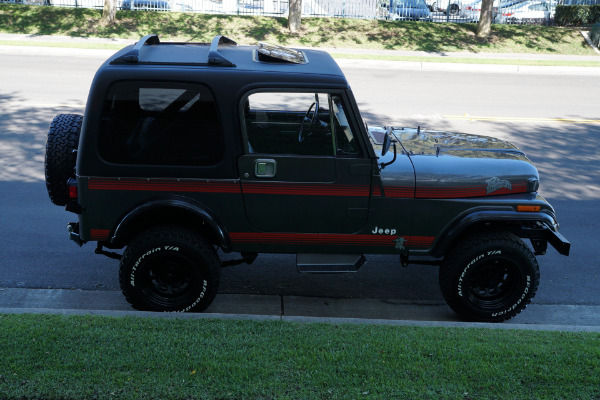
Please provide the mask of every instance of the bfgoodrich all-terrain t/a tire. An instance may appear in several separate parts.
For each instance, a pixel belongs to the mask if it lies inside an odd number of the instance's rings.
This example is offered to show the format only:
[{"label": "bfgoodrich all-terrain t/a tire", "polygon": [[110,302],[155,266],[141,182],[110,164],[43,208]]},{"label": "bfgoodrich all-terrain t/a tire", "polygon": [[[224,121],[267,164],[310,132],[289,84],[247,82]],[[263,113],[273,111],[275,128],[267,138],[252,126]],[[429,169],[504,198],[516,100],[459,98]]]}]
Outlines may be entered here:
[{"label": "bfgoodrich all-terrain t/a tire", "polygon": [[66,205],[69,199],[68,179],[75,176],[76,155],[75,151],[78,147],[81,128],[82,126],[83,116],[76,114],[59,114],[53,120],[49,128],[45,156],[45,177],[48,193],[51,200],[54,204],[62,206]]},{"label": "bfgoodrich all-terrain t/a tire", "polygon": [[471,236],[465,239],[449,252],[444,259],[440,268],[440,288],[447,303],[454,311],[468,320],[486,322],[500,322],[513,317],[523,310],[530,302],[537,290],[539,282],[539,267],[533,254],[520,238],[508,232],[487,232]]},{"label": "bfgoodrich all-terrain t/a tire", "polygon": [[174,312],[203,311],[212,303],[217,292],[220,270],[220,263],[214,247],[197,234],[187,229],[173,226],[159,226],[139,234],[129,245],[122,256],[119,275],[121,288],[128,302],[135,308],[140,310]]}]

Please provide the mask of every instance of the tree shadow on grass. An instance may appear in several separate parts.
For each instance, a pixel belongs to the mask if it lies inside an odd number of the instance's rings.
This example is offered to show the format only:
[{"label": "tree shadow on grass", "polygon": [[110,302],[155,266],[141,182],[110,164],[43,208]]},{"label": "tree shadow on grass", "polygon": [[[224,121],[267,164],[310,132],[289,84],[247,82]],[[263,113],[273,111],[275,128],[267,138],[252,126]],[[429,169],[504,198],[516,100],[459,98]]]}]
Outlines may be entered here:
[{"label": "tree shadow on grass", "polygon": [[[286,45],[301,45],[317,47],[356,47],[393,50],[414,50],[430,52],[466,51],[471,52],[494,51],[562,53],[564,49],[592,54],[583,40],[575,30],[554,27],[494,25],[491,39],[481,40],[475,36],[476,24],[438,23],[330,18],[304,18],[302,31],[298,34],[291,34],[287,28],[287,19],[283,17],[238,16],[191,13],[163,12],[118,11],[116,24],[100,25],[101,10],[78,8],[43,7],[2,4],[0,10],[0,30],[9,32],[40,35],[65,35],[77,37],[118,37],[135,39],[150,33],[156,33],[167,39],[207,42],[216,34],[230,35],[240,43],[253,43],[266,40]],[[580,49],[573,43],[580,43]]]}]

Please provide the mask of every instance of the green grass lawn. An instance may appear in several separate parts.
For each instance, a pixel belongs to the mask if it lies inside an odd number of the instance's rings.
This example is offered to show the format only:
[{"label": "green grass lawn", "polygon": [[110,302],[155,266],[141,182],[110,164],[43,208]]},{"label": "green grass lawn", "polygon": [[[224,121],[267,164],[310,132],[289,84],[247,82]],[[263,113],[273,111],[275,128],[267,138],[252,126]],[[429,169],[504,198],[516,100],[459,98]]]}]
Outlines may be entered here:
[{"label": "green grass lawn", "polygon": [[253,44],[260,40],[286,45],[299,45],[319,47],[412,50],[435,52],[459,51],[480,52],[538,53],[595,55],[576,29],[550,26],[505,25],[494,25],[492,37],[488,40],[480,40],[475,37],[476,24],[432,23],[396,21],[319,18],[303,18],[303,31],[297,35],[291,35],[286,28],[287,20],[283,18],[221,15],[208,15],[193,13],[118,11],[115,25],[103,26],[98,23],[102,10],[27,6],[7,4],[0,4],[0,32],[32,34],[37,35],[64,35],[80,37],[100,37],[137,39],[149,33],[158,33],[163,40],[195,41],[209,41],[217,34],[227,35],[244,44]]},{"label": "green grass lawn", "polygon": [[451,328],[434,328],[302,323],[143,318],[118,318],[91,316],[22,315],[0,315],[0,398],[7,399],[464,399],[600,399],[600,334]]}]

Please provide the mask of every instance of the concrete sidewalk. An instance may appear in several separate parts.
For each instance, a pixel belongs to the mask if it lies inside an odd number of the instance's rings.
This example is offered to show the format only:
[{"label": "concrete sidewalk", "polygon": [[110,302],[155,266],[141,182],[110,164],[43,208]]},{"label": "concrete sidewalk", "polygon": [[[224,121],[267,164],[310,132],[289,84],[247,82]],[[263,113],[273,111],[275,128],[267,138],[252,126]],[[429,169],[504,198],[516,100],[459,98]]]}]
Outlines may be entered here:
[{"label": "concrete sidewalk", "polygon": [[41,313],[75,315],[87,314],[115,316],[159,317],[197,319],[210,318],[233,319],[274,320],[304,322],[351,323],[386,325],[487,328],[500,329],[513,329],[600,332],[600,306],[556,305],[533,304],[516,317],[506,322],[499,324],[462,322],[445,304],[422,302],[418,303],[401,301],[396,299],[365,299],[349,298],[343,299],[266,295],[219,294],[206,312],[199,314],[179,314],[140,312],[132,309],[119,291],[88,291],[80,290],[0,288],[0,313]]},{"label": "concrete sidewalk", "polygon": [[[534,74],[573,75],[586,75],[596,76],[600,75],[600,67],[546,66],[539,66],[519,65],[519,61],[576,61],[581,62],[600,61],[600,55],[588,56],[549,54],[482,53],[460,52],[436,52],[385,50],[352,49],[344,48],[318,48],[333,54],[340,66],[362,66],[366,68],[387,69],[408,69],[412,70],[476,72]],[[29,42],[29,46],[9,45],[0,45],[0,53],[27,54],[54,56],[64,56],[87,57],[93,56],[107,58],[114,54],[116,50],[102,50],[61,47],[44,47],[49,43],[84,44],[110,44],[123,47],[135,43],[134,39],[87,38],[78,37],[39,35],[15,34],[0,33],[0,41],[7,42]],[[364,59],[362,58],[369,55],[378,56],[421,57],[427,59],[416,61],[395,61]],[[489,59],[506,61],[502,64],[480,64],[473,60],[491,60]],[[362,59],[347,58],[355,54]],[[462,64],[461,59],[470,59]],[[441,62],[452,58],[452,62]]]},{"label": "concrete sidewalk", "polygon": [[[510,53],[484,53],[462,52],[436,52],[414,51],[392,50],[381,50],[350,48],[335,48],[319,47],[318,49],[334,54],[359,55],[363,56],[368,55],[410,57],[431,57],[432,59],[453,58],[459,59],[464,58],[473,59],[532,60],[561,61],[600,61],[600,54],[589,56],[554,54],[532,54]],[[46,35],[16,34],[0,33],[0,41],[24,41],[35,43],[98,44],[107,44],[124,46],[135,43],[136,39],[102,38],[95,38]],[[291,46],[297,48],[309,48],[301,46]]]}]

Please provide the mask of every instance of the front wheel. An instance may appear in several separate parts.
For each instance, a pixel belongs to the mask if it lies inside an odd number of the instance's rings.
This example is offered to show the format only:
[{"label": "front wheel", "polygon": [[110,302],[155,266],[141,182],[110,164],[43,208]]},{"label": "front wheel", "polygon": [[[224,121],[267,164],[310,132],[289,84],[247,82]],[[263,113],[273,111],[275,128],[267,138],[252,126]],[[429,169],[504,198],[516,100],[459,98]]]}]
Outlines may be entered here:
[{"label": "front wheel", "polygon": [[197,234],[184,228],[164,226],[151,229],[139,235],[129,244],[122,257],[119,276],[121,289],[127,300],[133,307],[140,310],[174,312],[203,311],[211,304],[216,295],[219,280],[220,264],[215,248]]},{"label": "front wheel", "polygon": [[440,268],[440,288],[447,303],[458,314],[470,320],[484,322],[500,322],[511,318],[521,312],[530,302],[537,290],[539,282],[539,267],[534,256],[527,246],[515,235],[505,232],[489,232],[469,237],[460,243],[446,255]]}]

